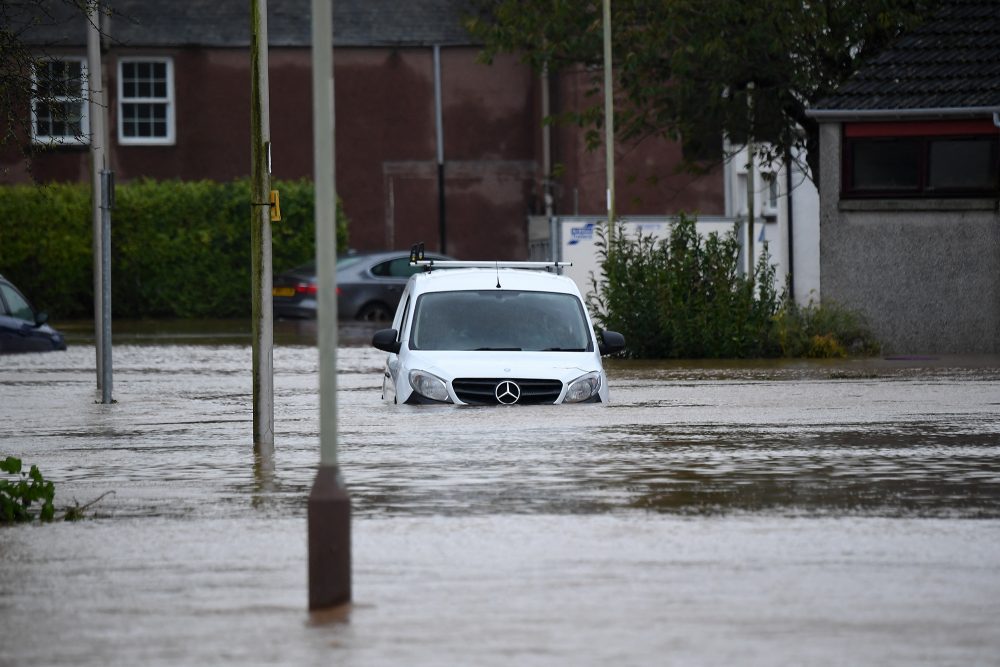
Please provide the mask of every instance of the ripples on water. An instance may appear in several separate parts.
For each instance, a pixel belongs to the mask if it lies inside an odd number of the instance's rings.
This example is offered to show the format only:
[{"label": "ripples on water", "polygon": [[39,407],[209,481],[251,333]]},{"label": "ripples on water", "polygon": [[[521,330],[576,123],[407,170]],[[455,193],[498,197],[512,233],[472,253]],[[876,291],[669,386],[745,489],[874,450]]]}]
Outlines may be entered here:
[{"label": "ripples on water", "polygon": [[[994,364],[893,365],[889,362],[698,364],[608,363],[613,403],[607,406],[445,407],[387,406],[380,401],[381,353],[363,346],[339,349],[340,460],[356,512],[361,515],[434,514],[612,513],[638,510],[679,514],[762,513],[828,515],[1000,517],[1000,430],[997,420],[1000,371]],[[82,502],[113,489],[117,495],[101,503],[99,512],[120,516],[228,515],[242,511],[302,514],[318,460],[316,397],[318,352],[310,345],[280,345],[274,352],[276,455],[271,465],[255,465],[251,444],[250,348],[245,345],[152,345],[115,345],[115,406],[95,405],[93,349],[78,345],[63,353],[0,357],[0,399],[5,420],[18,428],[6,437],[4,450],[41,463],[64,495]]]}]

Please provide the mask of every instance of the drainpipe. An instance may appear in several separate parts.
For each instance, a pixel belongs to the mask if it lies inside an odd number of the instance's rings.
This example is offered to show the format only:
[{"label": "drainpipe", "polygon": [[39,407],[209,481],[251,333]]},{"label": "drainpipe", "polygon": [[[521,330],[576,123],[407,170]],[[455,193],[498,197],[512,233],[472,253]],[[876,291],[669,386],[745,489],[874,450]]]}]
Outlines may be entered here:
[{"label": "drainpipe", "polygon": [[787,270],[788,280],[788,289],[793,301],[795,300],[794,281],[794,258],[793,225],[794,214],[792,188],[793,181],[792,174],[792,162],[790,150],[786,149],[785,159],[786,165],[786,180],[787,232],[788,254],[788,266]]},{"label": "drainpipe", "polygon": [[442,94],[441,76],[440,45],[433,45],[434,87],[435,111],[436,147],[438,190],[439,228],[439,235],[440,253],[447,254],[446,223],[444,165],[443,129]]}]

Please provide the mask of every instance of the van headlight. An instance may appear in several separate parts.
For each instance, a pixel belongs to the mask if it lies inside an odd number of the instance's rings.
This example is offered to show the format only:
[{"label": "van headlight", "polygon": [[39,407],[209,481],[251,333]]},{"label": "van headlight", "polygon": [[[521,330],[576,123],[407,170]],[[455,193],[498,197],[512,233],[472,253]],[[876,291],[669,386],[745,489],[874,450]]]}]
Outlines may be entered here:
[{"label": "van headlight", "polygon": [[572,403],[584,401],[597,395],[601,387],[601,377],[599,372],[592,372],[578,378],[570,383],[563,402]]},{"label": "van headlight", "polygon": [[440,378],[434,375],[421,370],[412,370],[409,374],[409,382],[414,391],[425,397],[433,400],[445,402],[450,400],[446,382]]}]

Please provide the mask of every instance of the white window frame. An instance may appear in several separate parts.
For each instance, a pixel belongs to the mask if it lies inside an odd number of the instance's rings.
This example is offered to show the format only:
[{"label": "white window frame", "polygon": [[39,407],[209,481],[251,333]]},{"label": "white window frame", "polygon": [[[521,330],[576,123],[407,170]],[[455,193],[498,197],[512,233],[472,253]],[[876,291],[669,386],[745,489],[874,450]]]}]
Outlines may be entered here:
[{"label": "white window frame", "polygon": [[74,56],[55,56],[39,59],[39,64],[55,61],[74,62],[81,64],[81,92],[79,98],[68,96],[54,96],[50,101],[57,103],[78,102],[81,108],[80,118],[81,122],[80,135],[45,135],[37,133],[38,114],[37,105],[40,100],[37,94],[37,72],[33,67],[31,73],[31,95],[30,110],[31,138],[33,143],[43,145],[89,145],[90,141],[89,106],[89,81],[86,58]]},{"label": "white window frame", "polygon": [[[175,141],[175,103],[173,58],[165,56],[145,56],[141,57],[123,57],[119,59],[117,70],[117,112],[118,142],[122,145],[173,145]],[[125,65],[132,63],[166,63],[166,97],[134,97],[124,98],[124,81],[123,70]],[[134,137],[126,136],[124,131],[125,127],[124,105],[133,103],[165,104],[166,108],[166,117],[167,135],[162,137]]]}]

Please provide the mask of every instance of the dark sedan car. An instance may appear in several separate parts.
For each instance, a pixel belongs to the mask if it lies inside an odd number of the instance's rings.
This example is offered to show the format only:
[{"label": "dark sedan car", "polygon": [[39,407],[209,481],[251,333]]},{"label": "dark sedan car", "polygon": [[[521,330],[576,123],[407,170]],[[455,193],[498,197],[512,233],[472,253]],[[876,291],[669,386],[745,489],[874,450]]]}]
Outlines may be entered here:
[{"label": "dark sedan car", "polygon": [[66,350],[66,345],[63,336],[47,324],[48,317],[45,312],[36,312],[30,303],[14,285],[0,275],[0,353],[30,352],[37,351]]},{"label": "dark sedan car", "polygon": [[[349,254],[337,257],[337,280],[338,320],[355,319],[373,321],[389,321],[394,316],[401,294],[409,276],[424,269],[410,266],[409,251],[392,251],[386,252]],[[315,318],[317,314],[317,280],[315,263],[311,262],[275,276],[273,283],[273,311],[276,318]],[[451,259],[445,256],[427,253],[425,259]]]}]

